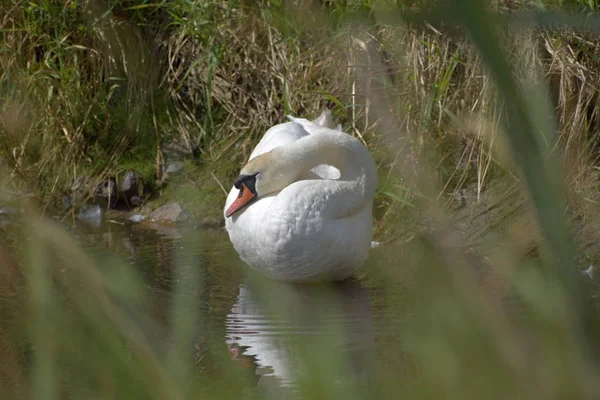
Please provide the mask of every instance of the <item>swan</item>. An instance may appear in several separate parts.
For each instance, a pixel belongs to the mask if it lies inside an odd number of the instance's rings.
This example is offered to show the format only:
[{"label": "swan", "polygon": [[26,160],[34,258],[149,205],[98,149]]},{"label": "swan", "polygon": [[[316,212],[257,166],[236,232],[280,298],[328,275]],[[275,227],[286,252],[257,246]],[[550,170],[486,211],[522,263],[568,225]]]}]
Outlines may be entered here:
[{"label": "swan", "polygon": [[377,178],[375,162],[367,149],[359,140],[341,131],[340,127],[334,130],[330,111],[326,110],[314,121],[288,116],[290,121],[270,128],[253,151],[248,162],[241,170],[227,198],[224,210],[226,226],[231,242],[242,260],[252,268],[276,280],[296,282],[332,281],[346,279],[360,268],[366,259],[372,238],[372,210]]}]

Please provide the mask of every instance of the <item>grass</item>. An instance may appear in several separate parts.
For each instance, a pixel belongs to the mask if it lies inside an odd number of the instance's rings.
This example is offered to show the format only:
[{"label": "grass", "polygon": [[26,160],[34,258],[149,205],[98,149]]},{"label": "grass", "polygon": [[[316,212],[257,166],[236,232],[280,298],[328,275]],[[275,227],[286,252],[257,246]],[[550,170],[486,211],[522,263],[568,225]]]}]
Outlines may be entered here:
[{"label": "grass", "polygon": [[[329,385],[331,377],[346,376],[345,364],[328,352],[341,337],[310,340],[295,347],[309,375],[298,390],[307,398],[389,397],[400,392],[417,398],[596,397],[598,315],[588,287],[581,280],[577,264],[599,262],[597,219],[599,215],[598,169],[598,31],[580,28],[598,26],[596,2],[492,2],[485,7],[481,1],[405,2],[398,6],[379,1],[306,3],[262,2],[115,1],[0,1],[0,166],[3,186],[32,188],[41,204],[28,205],[29,218],[15,243],[29,237],[27,249],[2,245],[2,290],[0,344],[8,368],[0,383],[13,398],[133,397],[137,398],[240,397],[241,391],[227,383],[251,386],[252,377],[231,367],[220,343],[205,343],[210,366],[200,372],[190,354],[197,338],[219,331],[206,315],[194,313],[197,302],[214,294],[212,260],[196,259],[187,249],[206,239],[201,233],[188,237],[182,252],[173,253],[175,281],[165,326],[154,319],[149,294],[136,270],[116,260],[94,261],[74,243],[64,229],[37,213],[56,204],[68,182],[83,174],[93,178],[89,190],[100,180],[134,167],[151,185],[161,177],[168,146],[175,142],[199,153],[197,160],[187,160],[184,172],[165,186],[159,202],[178,199],[209,214],[220,214],[221,182],[226,188],[264,131],[288,114],[315,116],[327,105],[349,133],[364,141],[377,159],[380,180],[374,213],[376,237],[388,246],[374,252],[360,282],[385,293],[372,300],[384,311],[391,334],[377,337],[379,370],[374,373],[375,386]],[[262,301],[272,314],[293,318],[303,313],[292,289],[249,277],[265,292]],[[523,320],[515,319],[503,302],[517,298]],[[28,303],[28,317],[20,318],[13,297]],[[320,310],[325,321],[340,313],[333,308]],[[522,24],[534,14],[546,25]],[[561,11],[574,11],[573,17],[565,19]],[[336,291],[325,286],[324,297]]]},{"label": "grass", "polygon": [[[476,180],[478,199],[496,165],[488,138],[493,136],[501,115],[490,79],[484,72],[477,54],[464,38],[450,38],[431,26],[404,30],[377,20],[377,1],[312,8],[310,17],[279,4],[249,6],[239,3],[206,2],[201,5],[183,2],[92,2],[88,8],[76,2],[33,2],[21,7],[4,6],[8,11],[4,20],[3,91],[4,126],[2,138],[5,158],[18,176],[31,184],[48,205],[57,205],[69,182],[84,174],[93,176],[90,192],[100,180],[133,163],[150,184],[159,179],[165,162],[164,146],[174,141],[190,148],[199,145],[201,165],[209,165],[219,180],[228,183],[249,154],[253,144],[269,126],[282,121],[284,114],[317,115],[321,108],[328,105],[351,133],[364,137],[379,160],[380,169],[387,176],[398,160],[384,149],[379,151],[381,131],[371,97],[381,89],[394,98],[395,112],[400,113],[398,124],[414,130],[414,137],[404,142],[439,166],[436,172],[443,188],[438,194],[446,198]],[[566,114],[585,120],[583,110],[592,104],[590,99]],[[463,123],[472,115],[489,119],[489,125]],[[13,123],[10,116],[29,115],[18,120],[35,121],[31,126]],[[382,207],[394,206],[397,197],[380,197]],[[571,70],[562,82],[585,73]],[[547,65],[560,65],[567,53]],[[405,183],[384,179],[391,186]],[[369,27],[359,21],[366,16]]]}]

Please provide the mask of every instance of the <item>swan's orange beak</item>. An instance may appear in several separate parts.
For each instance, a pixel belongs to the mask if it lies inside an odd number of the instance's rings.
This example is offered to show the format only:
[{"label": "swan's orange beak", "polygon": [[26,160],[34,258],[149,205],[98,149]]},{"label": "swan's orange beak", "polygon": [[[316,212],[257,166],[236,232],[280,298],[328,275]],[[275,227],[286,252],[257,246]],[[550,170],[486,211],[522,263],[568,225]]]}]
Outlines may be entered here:
[{"label": "swan's orange beak", "polygon": [[226,212],[226,217],[230,217],[232,215],[237,211],[247,205],[251,200],[255,198],[256,194],[252,193],[245,184],[241,184],[241,186],[238,197],[236,199],[229,207]]}]

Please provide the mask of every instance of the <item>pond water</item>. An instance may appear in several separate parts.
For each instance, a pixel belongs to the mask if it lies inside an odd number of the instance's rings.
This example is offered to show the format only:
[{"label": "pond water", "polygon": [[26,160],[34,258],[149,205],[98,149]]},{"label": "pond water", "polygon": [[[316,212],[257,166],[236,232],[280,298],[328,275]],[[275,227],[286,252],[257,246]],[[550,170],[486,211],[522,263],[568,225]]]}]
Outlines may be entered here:
[{"label": "pond water", "polygon": [[[127,268],[142,285],[152,322],[145,325],[145,334],[161,358],[178,351],[193,360],[194,377],[210,377],[208,381],[220,398],[265,396],[287,398],[307,381],[316,392],[336,393],[342,398],[356,398],[380,390],[382,381],[410,392],[443,394],[462,386],[474,394],[519,392],[507,369],[506,359],[518,358],[521,350],[517,342],[499,344],[492,327],[496,322],[478,316],[502,315],[494,306],[517,308],[503,293],[502,285],[484,274],[473,280],[475,287],[456,286],[457,273],[423,266],[436,254],[427,244],[409,247],[383,246],[372,249],[366,266],[357,277],[340,283],[303,285],[270,281],[255,274],[239,260],[224,229],[203,229],[191,227],[151,227],[112,219],[94,227],[81,223],[63,225],[77,244],[101,269]],[[23,331],[11,326],[25,323],[14,311],[22,306],[13,285],[0,285],[0,307],[5,316],[0,328],[0,351],[6,361],[0,369],[0,386],[11,387],[11,393],[27,374],[28,358],[32,350],[15,344],[20,341],[1,336],[20,335]],[[494,378],[483,388],[473,384],[470,377],[473,371]],[[478,305],[473,296],[480,296],[482,287],[487,300]],[[10,268],[3,268],[5,283],[10,277]],[[169,335],[175,325],[184,331]],[[5,258],[0,260],[7,265],[12,261]],[[466,296],[465,291],[472,290],[474,294]]]},{"label": "pond water", "polygon": [[[237,382],[235,391],[246,392],[239,382],[260,394],[268,393],[277,397],[283,393],[294,393],[297,383],[309,379],[323,384],[348,388],[350,384],[368,387],[369,375],[374,369],[376,355],[377,319],[385,310],[376,307],[378,287],[363,277],[338,283],[302,285],[270,281],[255,274],[238,258],[224,229],[199,229],[191,227],[148,226],[117,220],[109,220],[99,224],[61,224],[79,247],[101,268],[111,269],[116,265],[129,265],[142,282],[151,304],[148,308],[157,324],[150,324],[146,334],[158,343],[164,340],[163,334],[173,324],[178,300],[197,316],[199,327],[188,351],[192,352],[197,373],[224,378],[234,370],[242,371],[246,379]],[[4,307],[19,307],[17,299],[4,303]],[[324,366],[321,372],[310,368],[316,364]]]}]

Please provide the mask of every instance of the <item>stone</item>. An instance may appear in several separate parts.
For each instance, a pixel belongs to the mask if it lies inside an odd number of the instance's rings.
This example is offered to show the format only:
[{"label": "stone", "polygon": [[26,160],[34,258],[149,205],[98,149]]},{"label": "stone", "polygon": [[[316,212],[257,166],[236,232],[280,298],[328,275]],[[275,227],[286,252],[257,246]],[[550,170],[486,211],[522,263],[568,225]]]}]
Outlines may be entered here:
[{"label": "stone", "polygon": [[129,199],[133,196],[139,195],[139,186],[140,180],[137,173],[133,170],[129,170],[124,174],[120,184],[120,189],[125,198]]},{"label": "stone", "polygon": [[146,217],[142,215],[138,214],[134,214],[127,219],[130,221],[136,223],[143,221]]},{"label": "stone", "polygon": [[189,213],[185,210],[179,202],[175,202],[160,207],[152,212],[148,217],[149,220],[154,221],[172,222],[173,223],[186,221],[189,217]]},{"label": "stone", "polygon": [[70,195],[64,195],[62,199],[63,204],[66,210],[69,210],[72,206],[73,201]]},{"label": "stone", "polygon": [[67,209],[71,208],[75,204],[79,203],[83,200],[86,189],[89,183],[89,178],[84,175],[71,182],[67,185],[66,190],[67,194],[63,198],[63,203]]},{"label": "stone", "polygon": [[467,197],[468,193],[463,189],[459,189],[452,194],[452,208],[455,210],[465,207],[467,204]]},{"label": "stone", "polygon": [[81,207],[77,216],[78,219],[90,224],[95,227],[99,227],[101,223],[102,217],[102,208],[97,204],[88,205],[90,204],[86,204]]},{"label": "stone", "polygon": [[123,176],[120,183],[120,196],[122,201],[123,199],[129,208],[140,206],[142,202],[141,195],[143,191],[143,186],[142,181],[138,173],[132,170],[128,170]]},{"label": "stone", "polygon": [[166,168],[164,173],[168,175],[169,174],[175,174],[179,172],[183,169],[184,165],[184,163],[180,161],[176,161],[168,164]]},{"label": "stone", "polygon": [[192,156],[194,151],[193,147],[184,142],[173,142],[163,145],[162,151],[165,156],[168,160],[174,160],[181,159],[187,156]]},{"label": "stone", "polygon": [[7,216],[14,215],[18,213],[18,211],[16,208],[8,206],[2,206],[4,207],[0,207],[0,216]]},{"label": "stone", "polygon": [[111,208],[115,208],[118,200],[118,194],[116,180],[112,177],[104,180],[96,187],[95,196],[95,202],[101,206]]},{"label": "stone", "polygon": [[142,201],[140,197],[136,195],[129,198],[129,204],[132,206],[136,207],[141,205],[142,203]]},{"label": "stone", "polygon": [[79,191],[83,191],[87,185],[89,180],[88,177],[84,175],[85,176],[81,176],[72,182],[68,185],[67,190],[73,192]]}]

